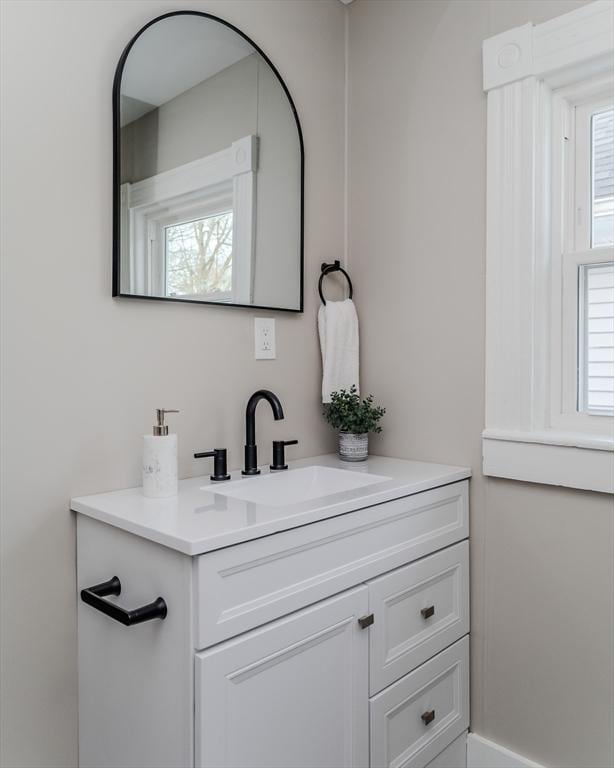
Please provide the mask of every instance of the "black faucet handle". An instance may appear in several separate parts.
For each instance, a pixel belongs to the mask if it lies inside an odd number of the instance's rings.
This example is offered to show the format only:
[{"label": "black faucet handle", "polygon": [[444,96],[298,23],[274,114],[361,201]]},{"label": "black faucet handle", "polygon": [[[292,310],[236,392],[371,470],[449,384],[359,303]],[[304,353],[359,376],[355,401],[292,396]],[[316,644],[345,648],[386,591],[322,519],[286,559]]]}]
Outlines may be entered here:
[{"label": "black faucet handle", "polygon": [[289,467],[285,462],[285,446],[298,444],[298,440],[295,439],[286,441],[280,440],[273,441],[273,462],[270,466],[270,469],[274,471],[287,469]]},{"label": "black faucet handle", "polygon": [[227,472],[227,449],[215,449],[211,451],[195,453],[193,458],[199,458],[214,457],[214,473],[210,477],[211,481],[222,481],[229,480],[230,476]]}]

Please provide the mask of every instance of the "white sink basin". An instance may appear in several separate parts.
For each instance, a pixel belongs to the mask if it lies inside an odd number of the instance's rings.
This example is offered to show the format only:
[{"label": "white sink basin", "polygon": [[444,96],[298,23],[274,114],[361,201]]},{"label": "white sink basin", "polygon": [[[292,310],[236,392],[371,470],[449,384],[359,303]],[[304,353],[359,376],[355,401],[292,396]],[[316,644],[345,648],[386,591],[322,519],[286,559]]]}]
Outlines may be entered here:
[{"label": "white sink basin", "polygon": [[286,506],[353,490],[389,480],[389,477],[356,471],[352,471],[320,466],[313,466],[304,468],[294,469],[239,480],[227,483],[221,483],[205,486],[203,490],[258,504],[273,506]]}]

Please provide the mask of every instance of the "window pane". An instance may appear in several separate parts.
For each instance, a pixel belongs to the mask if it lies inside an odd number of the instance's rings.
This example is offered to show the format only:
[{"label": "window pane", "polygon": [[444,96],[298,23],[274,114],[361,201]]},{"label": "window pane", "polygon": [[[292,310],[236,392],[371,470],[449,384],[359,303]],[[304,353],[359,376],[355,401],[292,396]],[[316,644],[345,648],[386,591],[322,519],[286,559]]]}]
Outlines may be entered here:
[{"label": "window pane", "polygon": [[580,268],[580,301],[579,336],[580,340],[579,401],[580,410],[593,413],[614,414],[614,262],[586,265]]},{"label": "window pane", "polygon": [[232,212],[226,212],[221,214],[165,227],[166,285],[166,295],[177,297],[199,296],[224,293],[230,293],[232,286],[232,231],[233,217]]},{"label": "window pane", "polygon": [[594,114],[592,120],[592,226],[591,243],[592,247],[614,244],[614,107],[610,109]]}]

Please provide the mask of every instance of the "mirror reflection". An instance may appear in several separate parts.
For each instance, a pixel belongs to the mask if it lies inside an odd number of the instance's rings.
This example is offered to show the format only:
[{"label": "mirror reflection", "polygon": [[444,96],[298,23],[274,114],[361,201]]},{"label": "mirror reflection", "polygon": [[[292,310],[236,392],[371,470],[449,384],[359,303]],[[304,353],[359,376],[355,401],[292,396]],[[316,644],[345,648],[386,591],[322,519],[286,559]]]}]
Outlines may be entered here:
[{"label": "mirror reflection", "polygon": [[114,295],[245,305],[298,311],[302,309],[302,186],[303,158],[300,128],[289,94],[267,58],[237,30],[214,18],[190,12],[159,18],[139,32],[119,64],[114,94],[116,113],[116,173]]}]

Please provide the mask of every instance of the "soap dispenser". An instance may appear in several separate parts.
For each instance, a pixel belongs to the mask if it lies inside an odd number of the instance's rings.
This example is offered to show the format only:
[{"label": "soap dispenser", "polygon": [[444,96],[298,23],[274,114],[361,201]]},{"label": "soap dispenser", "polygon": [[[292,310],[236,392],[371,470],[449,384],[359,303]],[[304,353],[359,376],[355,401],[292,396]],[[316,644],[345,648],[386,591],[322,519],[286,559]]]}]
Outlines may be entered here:
[{"label": "soap dispenser", "polygon": [[166,409],[156,409],[157,422],[153,427],[153,435],[143,435],[143,496],[150,498],[163,498],[175,496],[178,490],[178,469],[177,434],[169,434],[168,427],[164,422],[165,414],[179,412],[178,410]]}]

